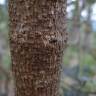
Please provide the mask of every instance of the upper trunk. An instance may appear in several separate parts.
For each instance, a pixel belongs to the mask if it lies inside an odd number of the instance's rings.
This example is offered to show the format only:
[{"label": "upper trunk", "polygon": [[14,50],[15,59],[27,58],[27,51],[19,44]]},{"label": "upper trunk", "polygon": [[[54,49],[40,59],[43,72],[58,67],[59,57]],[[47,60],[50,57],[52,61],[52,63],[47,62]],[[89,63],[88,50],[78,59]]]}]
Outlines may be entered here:
[{"label": "upper trunk", "polygon": [[67,38],[65,33],[66,29],[65,24],[66,18],[65,20],[66,8],[66,0],[9,0],[9,6],[10,26],[10,42],[12,61],[12,68],[14,75],[16,83],[16,95],[14,96],[59,96],[58,89],[60,72],[60,68],[62,57],[64,47],[65,49],[66,44],[66,40]]}]

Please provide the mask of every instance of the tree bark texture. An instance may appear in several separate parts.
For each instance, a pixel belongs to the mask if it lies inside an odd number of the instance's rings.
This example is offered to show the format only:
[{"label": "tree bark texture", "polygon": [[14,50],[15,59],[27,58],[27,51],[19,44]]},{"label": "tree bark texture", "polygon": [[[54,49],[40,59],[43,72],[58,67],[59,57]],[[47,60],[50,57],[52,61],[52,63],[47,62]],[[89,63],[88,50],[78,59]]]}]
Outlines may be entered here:
[{"label": "tree bark texture", "polygon": [[10,40],[10,45],[12,61],[12,69],[16,84],[15,96],[59,96],[59,91],[58,93],[59,86],[60,74],[60,70],[63,52],[67,42],[66,23],[66,17],[65,19],[66,9],[66,0],[9,0],[9,7],[10,33],[9,32]]}]

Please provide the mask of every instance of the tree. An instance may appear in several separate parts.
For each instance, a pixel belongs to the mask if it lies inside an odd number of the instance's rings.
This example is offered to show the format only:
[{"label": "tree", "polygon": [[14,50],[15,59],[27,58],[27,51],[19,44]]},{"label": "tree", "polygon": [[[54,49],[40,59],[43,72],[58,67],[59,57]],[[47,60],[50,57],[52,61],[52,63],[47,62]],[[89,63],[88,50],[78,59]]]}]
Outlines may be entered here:
[{"label": "tree", "polygon": [[91,48],[92,47],[91,44],[92,41],[90,40],[89,42],[89,39],[93,37],[90,37],[93,35],[91,34],[92,32],[91,20],[92,10],[92,6],[96,1],[95,0],[91,0],[90,2],[90,0],[86,0],[86,2],[87,8],[86,8],[88,16],[86,17],[85,26],[85,31],[84,44],[84,49],[87,51],[89,51]]},{"label": "tree", "polygon": [[66,46],[67,41],[66,24],[65,26],[66,20],[66,16],[65,18],[66,10],[66,0],[17,0],[9,0],[9,6],[10,34],[9,33],[10,39],[10,43],[12,62],[12,69],[16,84],[16,91],[15,89],[16,95],[14,96],[59,96],[58,88],[59,88],[60,67],[61,65],[62,57],[64,49]]}]

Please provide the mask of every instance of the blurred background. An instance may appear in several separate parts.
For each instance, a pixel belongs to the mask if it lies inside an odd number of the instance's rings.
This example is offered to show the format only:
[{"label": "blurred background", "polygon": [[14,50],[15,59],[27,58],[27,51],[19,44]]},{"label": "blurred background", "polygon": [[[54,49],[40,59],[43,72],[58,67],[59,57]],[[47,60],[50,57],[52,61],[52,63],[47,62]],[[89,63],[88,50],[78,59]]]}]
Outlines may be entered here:
[{"label": "blurred background", "polygon": [[[96,96],[96,0],[67,0],[67,31],[69,34],[69,38],[68,45],[69,45],[65,52],[62,66],[62,70],[60,88],[60,96]],[[8,0],[0,0],[0,96],[14,96],[14,88],[13,81],[10,70],[11,66],[11,62],[10,55],[8,37],[8,8],[7,4]]]}]

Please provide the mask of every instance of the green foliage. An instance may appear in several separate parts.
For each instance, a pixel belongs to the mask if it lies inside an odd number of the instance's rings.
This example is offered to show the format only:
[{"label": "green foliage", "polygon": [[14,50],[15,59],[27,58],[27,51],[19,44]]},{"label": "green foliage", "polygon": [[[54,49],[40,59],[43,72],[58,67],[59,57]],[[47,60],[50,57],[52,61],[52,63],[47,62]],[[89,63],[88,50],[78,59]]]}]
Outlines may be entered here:
[{"label": "green foliage", "polygon": [[81,89],[86,92],[86,91],[89,92],[95,92],[96,90],[96,81],[95,80],[91,80],[91,78],[87,83],[86,81],[86,85]]},{"label": "green foliage", "polygon": [[5,54],[7,55],[4,55],[3,60],[3,65],[6,69],[10,69],[11,63],[11,59],[9,54]]},{"label": "green foliage", "polygon": [[96,0],[86,0],[88,4],[94,4],[96,1]]},{"label": "green foliage", "polygon": [[91,54],[85,53],[84,58],[85,59],[81,60],[83,64],[84,63],[86,65],[91,67],[91,66],[95,65],[96,61],[92,56]]},{"label": "green foliage", "polygon": [[70,60],[74,54],[75,56],[78,50],[76,47],[71,47],[70,45],[69,49],[68,47],[65,54],[67,55],[64,55],[64,57],[63,61],[64,65],[68,65],[70,61]]}]

